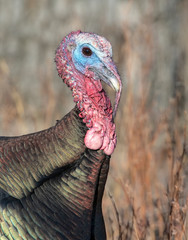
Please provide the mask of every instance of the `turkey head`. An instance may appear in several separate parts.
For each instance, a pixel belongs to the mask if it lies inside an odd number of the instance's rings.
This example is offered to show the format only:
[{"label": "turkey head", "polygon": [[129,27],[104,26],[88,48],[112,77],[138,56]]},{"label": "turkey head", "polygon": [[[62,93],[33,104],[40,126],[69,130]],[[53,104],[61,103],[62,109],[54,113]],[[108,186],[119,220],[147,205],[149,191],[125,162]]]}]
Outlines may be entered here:
[{"label": "turkey head", "polygon": [[[112,48],[110,43],[105,38],[92,33],[87,33],[79,31],[72,32],[63,39],[57,50],[55,59],[59,76],[63,79],[63,80],[72,90],[74,100],[76,103],[80,111],[79,115],[88,128],[88,130],[84,139],[86,147],[95,150],[102,149],[106,155],[110,155],[112,154],[116,145],[117,139],[115,131],[115,125],[113,119],[115,115],[119,101],[121,92],[121,81],[115,65],[112,59]],[[116,98],[113,110],[110,100],[102,87],[101,80],[103,81],[116,91]]]}]

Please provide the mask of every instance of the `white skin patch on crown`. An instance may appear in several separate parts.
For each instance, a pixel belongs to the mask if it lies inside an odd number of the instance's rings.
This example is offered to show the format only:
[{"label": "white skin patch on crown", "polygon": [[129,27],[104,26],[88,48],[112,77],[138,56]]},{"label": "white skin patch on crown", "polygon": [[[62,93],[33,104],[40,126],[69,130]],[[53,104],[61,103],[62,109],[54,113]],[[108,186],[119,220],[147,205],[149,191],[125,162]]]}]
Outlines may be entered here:
[{"label": "white skin patch on crown", "polygon": [[110,42],[108,41],[103,37],[99,36],[95,34],[91,35],[86,33],[81,33],[77,38],[76,36],[75,42],[81,44],[81,43],[83,44],[87,43],[93,46],[101,57],[105,57],[104,56],[108,57],[112,57],[112,48]]}]

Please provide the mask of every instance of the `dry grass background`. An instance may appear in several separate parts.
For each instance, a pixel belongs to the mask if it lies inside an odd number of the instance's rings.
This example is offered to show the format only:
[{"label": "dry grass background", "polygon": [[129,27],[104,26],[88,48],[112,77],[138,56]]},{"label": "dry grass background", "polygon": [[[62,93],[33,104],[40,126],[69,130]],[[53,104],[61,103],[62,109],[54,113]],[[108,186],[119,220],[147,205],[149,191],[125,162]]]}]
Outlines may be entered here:
[{"label": "dry grass background", "polygon": [[188,128],[188,98],[188,27],[188,1],[184,0],[151,1],[147,0],[140,1],[132,0],[100,0],[93,1],[77,0],[43,0],[39,1],[20,0],[10,1],[0,0],[0,135],[19,135],[47,128],[53,124],[73,107],[71,93],[58,77],[53,59],[55,50],[61,39],[70,31],[80,29],[84,31],[96,32],[106,37],[111,41],[114,51],[114,59],[118,66],[124,86],[120,105],[116,120],[118,139],[118,145],[112,157],[110,170],[103,203],[108,239],[128,240],[161,239],[188,239],[187,213],[188,195],[187,177],[188,173]]}]

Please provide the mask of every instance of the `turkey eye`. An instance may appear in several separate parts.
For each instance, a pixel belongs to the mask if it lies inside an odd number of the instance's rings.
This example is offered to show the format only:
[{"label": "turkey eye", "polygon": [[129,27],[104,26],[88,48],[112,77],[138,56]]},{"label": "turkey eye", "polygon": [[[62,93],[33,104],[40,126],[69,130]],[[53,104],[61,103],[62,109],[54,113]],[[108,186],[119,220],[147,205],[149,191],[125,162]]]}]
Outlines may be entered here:
[{"label": "turkey eye", "polygon": [[87,47],[83,47],[82,49],[82,53],[86,56],[91,56],[92,54],[92,50],[91,49]]}]

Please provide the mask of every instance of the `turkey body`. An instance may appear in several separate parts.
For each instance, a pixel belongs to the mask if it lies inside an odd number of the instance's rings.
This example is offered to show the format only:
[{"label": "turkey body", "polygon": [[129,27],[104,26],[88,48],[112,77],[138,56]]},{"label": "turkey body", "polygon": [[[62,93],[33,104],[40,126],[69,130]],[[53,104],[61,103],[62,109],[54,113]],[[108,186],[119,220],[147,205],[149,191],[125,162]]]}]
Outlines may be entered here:
[{"label": "turkey body", "polygon": [[[101,204],[109,166],[110,157],[116,146],[116,138],[114,118],[120,97],[121,89],[121,81],[115,65],[112,60],[112,51],[110,43],[104,38],[95,34],[76,31],[69,34],[63,39],[57,49],[55,58],[58,74],[72,91],[73,99],[76,104],[75,108],[71,111],[54,126],[46,130],[17,137],[0,137],[0,240],[101,240],[106,240],[106,235]],[[105,82],[116,91],[115,105],[113,110],[110,100],[102,87],[101,81]]]},{"label": "turkey body", "polygon": [[[0,148],[6,150],[8,154],[1,155],[1,162],[11,162],[5,171],[1,171],[1,188],[10,195],[1,200],[1,235],[0,239],[28,239],[42,239],[46,240],[59,239],[105,239],[105,231],[101,208],[101,203],[109,165],[109,156],[107,156],[101,151],[94,151],[86,148],[84,142],[84,138],[86,131],[86,127],[82,120],[78,118],[79,111],[76,107],[53,127],[47,130],[25,136],[17,137],[10,141],[8,137],[0,139]],[[53,155],[54,161],[48,159]],[[22,164],[22,169],[18,171],[20,164]],[[26,161],[31,158],[33,161]],[[3,164],[0,169],[4,169]],[[71,139],[74,135],[74,141]],[[37,148],[37,151],[32,148]],[[51,162],[54,162],[52,167]],[[54,136],[49,138],[52,134]]]}]

